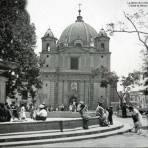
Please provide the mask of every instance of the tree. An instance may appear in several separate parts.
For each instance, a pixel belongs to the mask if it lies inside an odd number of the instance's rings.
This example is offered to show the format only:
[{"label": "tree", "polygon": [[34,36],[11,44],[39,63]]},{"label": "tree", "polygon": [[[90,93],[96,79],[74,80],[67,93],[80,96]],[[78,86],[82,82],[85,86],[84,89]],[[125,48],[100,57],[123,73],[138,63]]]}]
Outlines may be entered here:
[{"label": "tree", "polygon": [[[124,12],[124,15],[125,21],[120,21],[117,23],[111,23],[107,24],[107,30],[112,36],[115,33],[130,33],[137,35],[138,39],[143,46],[144,48],[143,52],[142,50],[144,56],[143,60],[144,62],[142,67],[143,71],[145,77],[148,77],[148,20],[148,13],[143,11],[144,10],[139,10],[139,11],[132,14],[127,14],[129,13]],[[127,79],[124,79],[123,77],[123,86],[128,84],[130,80],[129,76]]]},{"label": "tree", "polygon": [[136,83],[137,85],[139,78],[140,80],[140,73],[139,71],[135,71],[131,73],[129,73],[127,77],[123,76],[122,76],[120,81],[120,85],[124,87],[123,88],[122,94],[119,94],[119,93],[117,89],[117,83],[119,82],[119,78],[115,72],[111,72],[106,69],[105,67],[101,67],[101,68],[96,69],[92,71],[92,74],[95,78],[95,76],[100,75],[101,79],[101,83],[100,86],[106,88],[108,87],[108,85],[112,86],[115,90],[120,100],[120,103],[121,107],[124,101],[123,100],[124,97],[127,93],[129,89],[129,85],[130,87],[131,85]]},{"label": "tree", "polygon": [[126,20],[126,21],[122,22],[124,21],[120,21],[117,23],[111,23],[107,24],[107,31],[111,34],[109,35],[113,35],[115,33],[135,33],[137,36],[139,40],[145,48],[148,53],[148,21],[147,23],[148,17],[148,13],[146,13],[142,10],[138,10],[140,11],[133,13],[135,14],[129,14],[125,12],[124,11],[124,16]]},{"label": "tree", "polygon": [[139,83],[136,81],[140,79],[140,72],[138,71],[134,71],[133,73],[129,73],[127,77],[123,76],[122,75],[121,84],[123,87],[123,92],[124,92],[128,91],[126,90],[130,88],[128,87],[131,86],[131,85],[136,83],[137,84]]},{"label": "tree", "polygon": [[26,10],[25,9],[26,4],[26,0],[12,0],[14,1],[8,0],[1,0],[0,3],[0,50],[0,57],[5,60],[18,62],[17,61],[21,62],[23,55],[27,55],[22,52],[28,52],[28,50],[30,51],[35,45],[36,41],[35,34],[35,28],[33,24],[30,24],[30,19],[28,14]]},{"label": "tree", "polygon": [[[39,68],[37,55],[35,54],[34,50],[36,43],[35,25],[32,23],[30,23],[30,19],[29,15],[26,10],[26,0],[1,0],[0,3],[0,58],[4,61],[8,63],[13,62],[17,63],[18,67],[6,73],[6,74],[9,78],[9,80],[7,84],[7,94],[10,93],[16,88],[20,91],[22,91],[27,87],[28,91],[30,91],[31,86],[34,85],[37,87],[42,87],[40,86],[39,86],[40,80],[38,79],[39,73]],[[26,86],[21,82],[26,82]]]},{"label": "tree", "polygon": [[117,84],[119,77],[115,74],[117,73],[108,71],[108,69],[103,66],[100,66],[102,67],[92,70],[92,76],[93,78],[97,76],[100,76],[100,87],[106,88],[105,89],[107,92],[107,87],[110,85],[111,86],[115,89],[117,94],[119,97],[120,99],[120,95],[118,93],[117,88]]}]

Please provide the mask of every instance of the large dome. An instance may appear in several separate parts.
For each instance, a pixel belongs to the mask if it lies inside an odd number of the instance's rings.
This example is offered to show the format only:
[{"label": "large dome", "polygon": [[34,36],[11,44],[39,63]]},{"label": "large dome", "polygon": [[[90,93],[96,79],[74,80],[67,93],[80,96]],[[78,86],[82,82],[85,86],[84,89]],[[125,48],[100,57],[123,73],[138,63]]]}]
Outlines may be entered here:
[{"label": "large dome", "polygon": [[77,43],[79,43],[82,45],[80,46],[84,46],[86,47],[90,46],[90,44],[97,35],[97,33],[95,29],[86,23],[82,20],[82,16],[78,16],[76,22],[68,26],[62,33],[60,37],[59,42],[64,44],[65,45],[69,46],[73,46]]}]

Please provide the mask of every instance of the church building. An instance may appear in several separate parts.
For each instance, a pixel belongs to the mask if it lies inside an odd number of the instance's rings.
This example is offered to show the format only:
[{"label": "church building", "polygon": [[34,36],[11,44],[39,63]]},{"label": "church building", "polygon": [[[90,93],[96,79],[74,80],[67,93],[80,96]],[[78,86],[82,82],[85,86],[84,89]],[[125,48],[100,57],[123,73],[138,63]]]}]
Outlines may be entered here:
[{"label": "church building", "polygon": [[113,98],[113,90],[110,85],[108,88],[100,87],[101,76],[94,76],[93,71],[97,69],[101,69],[101,67],[105,67],[110,72],[110,59],[111,53],[109,50],[109,41],[110,39],[104,29],[102,29],[98,32],[91,26],[84,21],[81,15],[81,11],[79,8],[79,15],[77,16],[76,21],[67,27],[65,29],[62,33],[59,39],[55,37],[50,28],[49,28],[45,34],[42,38],[42,50],[40,54],[40,58],[42,62],[42,66],[40,70],[41,74],[41,78],[43,83],[43,86],[41,91],[40,96],[47,106],[51,105],[55,107],[62,105],[68,105],[74,101],[78,102],[79,101],[83,101],[87,104],[89,109],[94,109],[97,107],[98,101],[102,101],[105,105],[109,105]]}]

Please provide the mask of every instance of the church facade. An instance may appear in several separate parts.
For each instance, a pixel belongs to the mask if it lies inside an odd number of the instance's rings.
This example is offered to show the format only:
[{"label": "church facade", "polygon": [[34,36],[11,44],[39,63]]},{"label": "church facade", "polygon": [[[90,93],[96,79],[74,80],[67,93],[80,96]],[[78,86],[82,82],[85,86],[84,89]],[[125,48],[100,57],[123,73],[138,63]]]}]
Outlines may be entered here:
[{"label": "church facade", "polygon": [[43,86],[40,92],[40,96],[42,100],[47,106],[50,105],[56,107],[62,104],[64,105],[68,105],[74,101],[84,101],[88,105],[89,109],[95,109],[97,105],[98,101],[103,101],[104,104],[109,105],[112,100],[113,94],[113,89],[109,86],[106,88],[100,87],[101,79],[101,75],[94,76],[93,71],[102,67],[105,67],[110,72],[110,59],[111,53],[109,50],[109,42],[110,38],[107,35],[103,28],[98,32],[92,27],[88,24],[84,22],[82,17],[80,14],[81,10],[79,10],[79,14],[75,22],[68,26],[62,33],[58,41],[49,28],[42,38],[42,50],[40,54],[40,58],[42,62],[42,66],[40,70],[41,74],[41,78],[43,83]]}]

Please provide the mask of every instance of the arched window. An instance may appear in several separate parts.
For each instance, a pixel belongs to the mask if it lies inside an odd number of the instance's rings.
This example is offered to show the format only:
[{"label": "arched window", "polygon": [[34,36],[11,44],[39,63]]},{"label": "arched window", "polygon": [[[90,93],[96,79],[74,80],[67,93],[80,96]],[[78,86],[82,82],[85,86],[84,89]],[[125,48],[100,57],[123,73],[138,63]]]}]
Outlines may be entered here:
[{"label": "arched window", "polygon": [[101,49],[105,49],[105,44],[103,43],[101,43]]},{"label": "arched window", "polygon": [[90,47],[94,47],[94,42],[93,38],[90,38]]},{"label": "arched window", "polygon": [[49,43],[47,43],[46,48],[47,51],[50,51],[50,47]]}]

